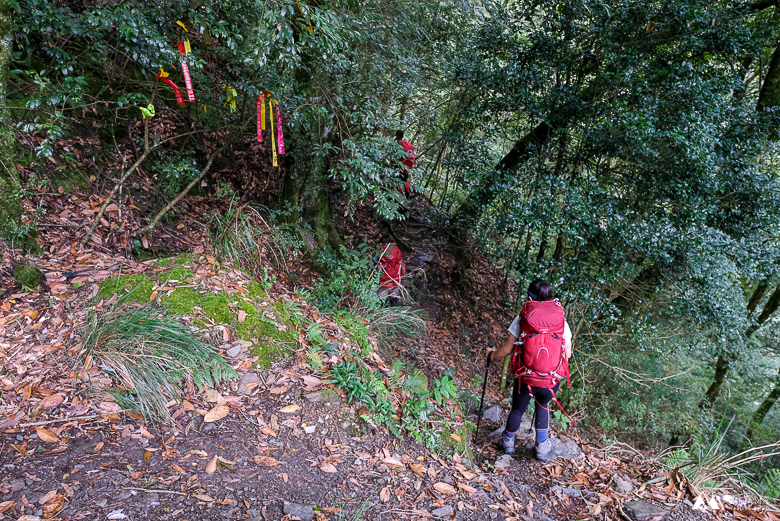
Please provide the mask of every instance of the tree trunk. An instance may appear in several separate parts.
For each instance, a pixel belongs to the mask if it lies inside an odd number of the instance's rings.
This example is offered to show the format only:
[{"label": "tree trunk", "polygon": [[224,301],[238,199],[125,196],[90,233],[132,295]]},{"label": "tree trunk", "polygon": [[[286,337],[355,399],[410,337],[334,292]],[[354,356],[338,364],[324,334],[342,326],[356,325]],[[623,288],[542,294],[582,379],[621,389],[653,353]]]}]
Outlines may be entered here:
[{"label": "tree trunk", "polygon": [[765,279],[759,283],[756,289],[752,295],[747,305],[748,316],[751,316],[765,294],[769,287],[769,280]]},{"label": "tree trunk", "polygon": [[752,439],[754,433],[754,429],[760,426],[763,422],[766,416],[780,398],[780,369],[778,369],[778,378],[773,388],[755,412],[750,422],[750,425],[746,433],[747,439]]},{"label": "tree trunk", "polygon": [[[704,409],[710,408],[714,403],[720,392],[732,362],[732,355],[726,353],[719,356],[716,365],[715,375],[713,381],[705,394],[705,399],[700,403],[700,407]],[[749,341],[752,336],[780,306],[780,284],[769,298],[757,320],[746,330],[745,335]],[[766,292],[768,284],[761,282],[754,292],[749,302],[748,307],[751,312],[756,307],[761,296]],[[750,307],[752,303],[752,310]]]},{"label": "tree trunk", "polygon": [[775,313],[780,305],[780,283],[769,298],[757,320],[746,330],[746,336],[749,338],[766,322],[771,315]]},{"label": "tree trunk", "polygon": [[500,186],[505,173],[530,157],[538,148],[552,137],[554,129],[546,122],[542,122],[526,135],[515,143],[511,150],[505,155],[493,169],[495,173],[480,186],[473,191],[473,195],[465,202],[461,206],[453,217],[453,222],[458,224],[458,230],[465,231],[474,220],[480,215],[482,208],[488,204],[495,196],[496,186]]},{"label": "tree trunk", "polygon": [[758,100],[756,106],[756,111],[761,111],[765,109],[777,106],[780,102],[780,46],[778,46],[773,53],[765,79],[761,87]]},{"label": "tree trunk", "polygon": [[302,219],[311,229],[311,234],[303,230],[305,242],[310,255],[325,247],[338,248],[343,242],[332,221],[328,192],[328,166],[326,160],[315,154],[312,145],[316,140],[304,130],[299,130],[290,142],[288,156],[293,159],[289,163],[284,181],[283,198],[293,209],[290,218],[291,223]]},{"label": "tree trunk", "polygon": [[0,238],[5,238],[17,245],[16,240],[24,239],[21,224],[21,196],[20,183],[14,160],[14,153],[16,141],[6,100],[13,36],[13,22],[12,15],[13,9],[8,0],[0,0]]},{"label": "tree trunk", "polygon": [[705,394],[705,399],[701,402],[700,407],[706,409],[710,408],[719,394],[731,364],[730,358],[724,355],[718,357],[713,381]]}]

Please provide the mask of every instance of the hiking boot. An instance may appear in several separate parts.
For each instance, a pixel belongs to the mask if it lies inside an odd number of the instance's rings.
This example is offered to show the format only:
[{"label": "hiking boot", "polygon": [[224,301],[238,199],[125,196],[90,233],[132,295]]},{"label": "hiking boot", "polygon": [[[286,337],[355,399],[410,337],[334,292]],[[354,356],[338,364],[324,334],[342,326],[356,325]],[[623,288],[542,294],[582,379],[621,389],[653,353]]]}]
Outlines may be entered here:
[{"label": "hiking boot", "polygon": [[505,454],[510,455],[515,455],[515,436],[508,437],[505,432],[502,436],[502,447]]},{"label": "hiking boot", "polygon": [[551,443],[549,438],[541,443],[537,442],[534,447],[536,459],[543,461],[547,461],[550,454],[552,448]]}]

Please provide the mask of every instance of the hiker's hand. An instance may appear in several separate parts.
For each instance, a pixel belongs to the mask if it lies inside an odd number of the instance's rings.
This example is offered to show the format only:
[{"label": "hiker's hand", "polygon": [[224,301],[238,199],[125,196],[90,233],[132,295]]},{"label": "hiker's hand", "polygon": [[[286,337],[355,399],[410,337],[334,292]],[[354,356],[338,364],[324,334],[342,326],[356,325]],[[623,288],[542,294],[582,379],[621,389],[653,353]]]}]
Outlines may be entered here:
[{"label": "hiker's hand", "polygon": [[488,345],[487,349],[487,353],[488,355],[491,359],[494,358],[493,353],[494,353],[498,350],[497,349],[492,342]]},{"label": "hiker's hand", "polygon": [[565,349],[565,355],[567,359],[567,360],[571,358],[572,354],[572,350],[571,346],[567,346]]}]

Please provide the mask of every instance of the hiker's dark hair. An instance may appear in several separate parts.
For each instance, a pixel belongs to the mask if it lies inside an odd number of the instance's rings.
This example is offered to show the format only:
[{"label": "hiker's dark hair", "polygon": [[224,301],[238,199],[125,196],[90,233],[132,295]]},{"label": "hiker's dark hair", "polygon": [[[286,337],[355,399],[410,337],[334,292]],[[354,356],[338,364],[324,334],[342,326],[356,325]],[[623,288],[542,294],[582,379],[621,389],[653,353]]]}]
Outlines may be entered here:
[{"label": "hiker's dark hair", "polygon": [[404,131],[402,130],[397,130],[395,133],[395,138],[397,141],[401,141],[404,137]]},{"label": "hiker's dark hair", "polygon": [[393,237],[389,234],[388,233],[384,233],[381,237],[381,239],[380,239],[383,244],[386,243],[390,243],[394,242],[394,241]]},{"label": "hiker's dark hair", "polygon": [[539,301],[544,301],[553,300],[554,296],[552,285],[544,280],[538,279],[532,282],[529,286],[528,291],[529,296],[534,300]]}]

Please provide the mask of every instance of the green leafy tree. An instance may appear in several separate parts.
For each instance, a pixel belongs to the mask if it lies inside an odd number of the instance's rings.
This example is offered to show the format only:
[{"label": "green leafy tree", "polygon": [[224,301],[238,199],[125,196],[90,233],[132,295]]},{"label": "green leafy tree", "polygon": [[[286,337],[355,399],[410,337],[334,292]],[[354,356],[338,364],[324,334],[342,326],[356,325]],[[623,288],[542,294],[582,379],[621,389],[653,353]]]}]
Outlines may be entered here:
[{"label": "green leafy tree", "polygon": [[21,209],[20,186],[13,155],[16,141],[6,100],[12,48],[14,3],[10,0],[1,0],[0,5],[0,238],[16,239],[21,229]]}]

